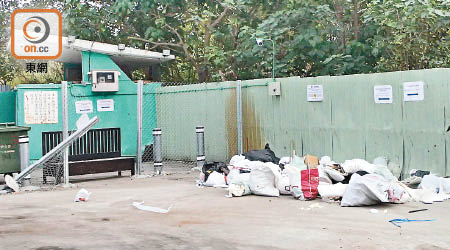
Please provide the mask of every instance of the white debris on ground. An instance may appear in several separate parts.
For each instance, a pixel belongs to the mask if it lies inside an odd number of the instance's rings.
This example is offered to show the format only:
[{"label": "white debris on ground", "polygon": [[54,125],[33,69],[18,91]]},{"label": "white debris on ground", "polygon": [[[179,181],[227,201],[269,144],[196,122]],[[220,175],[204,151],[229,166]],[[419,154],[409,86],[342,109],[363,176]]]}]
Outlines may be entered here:
[{"label": "white debris on ground", "polygon": [[[197,185],[202,186],[226,187],[228,192],[225,196],[230,198],[253,194],[262,196],[277,197],[281,195],[290,195],[299,200],[313,200],[319,197],[325,202],[340,202],[341,206],[346,207],[375,205],[384,203],[399,204],[411,201],[418,201],[429,204],[450,199],[450,178],[445,178],[434,175],[428,171],[418,170],[413,170],[405,180],[399,182],[398,177],[400,175],[399,164],[390,161],[384,157],[376,157],[372,163],[362,159],[347,160],[340,164],[335,162],[328,156],[324,156],[319,160],[317,156],[309,155],[301,157],[294,154],[290,157],[277,158],[267,145],[264,150],[251,151],[251,160],[245,155],[236,155],[231,158],[226,170],[213,164],[204,167]],[[301,210],[309,210],[323,207],[316,203]],[[371,208],[370,213],[387,213],[387,209],[382,212]]]},{"label": "white debris on ground", "polygon": [[167,209],[163,209],[161,208],[144,205],[144,201],[140,202],[133,202],[132,205],[136,208],[140,210],[145,211],[157,213],[164,213],[162,214],[168,213],[173,206],[174,205],[169,206],[169,208]]}]

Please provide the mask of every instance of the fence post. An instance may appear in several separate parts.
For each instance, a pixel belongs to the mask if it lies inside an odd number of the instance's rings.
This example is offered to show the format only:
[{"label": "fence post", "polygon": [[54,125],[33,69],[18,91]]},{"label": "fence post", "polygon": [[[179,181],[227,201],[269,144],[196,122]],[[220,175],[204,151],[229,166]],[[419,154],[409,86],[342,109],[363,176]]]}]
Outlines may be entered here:
[{"label": "fence post", "polygon": [[[29,137],[26,135],[22,136],[19,136],[19,142],[20,160],[20,164],[21,172],[26,169],[29,165]],[[31,176],[29,175],[28,175],[24,177],[23,186],[28,186],[32,183],[30,183]]]},{"label": "fence post", "polygon": [[196,127],[197,143],[197,169],[199,169],[201,171],[205,162],[205,154],[204,135],[204,126],[198,126]]},{"label": "fence post", "polygon": [[154,172],[157,174],[161,174],[163,166],[162,153],[162,144],[161,140],[162,132],[160,128],[156,128],[154,129],[153,130],[153,143],[154,166]]},{"label": "fence post", "polygon": [[237,100],[237,113],[236,111],[237,117],[237,137],[238,143],[238,154],[243,154],[242,137],[242,82],[243,81],[239,80],[237,82],[236,92]]},{"label": "fence post", "polygon": [[141,176],[142,156],[142,119],[143,91],[143,81],[139,79],[137,86],[137,138],[137,156],[135,168],[135,175],[139,176],[140,174]]},{"label": "fence post", "polygon": [[[68,138],[68,90],[67,81],[62,81],[62,116],[63,130],[62,128],[63,141]],[[64,185],[67,186],[69,185],[69,174],[68,153],[68,147],[63,150],[63,165],[64,181]]]}]

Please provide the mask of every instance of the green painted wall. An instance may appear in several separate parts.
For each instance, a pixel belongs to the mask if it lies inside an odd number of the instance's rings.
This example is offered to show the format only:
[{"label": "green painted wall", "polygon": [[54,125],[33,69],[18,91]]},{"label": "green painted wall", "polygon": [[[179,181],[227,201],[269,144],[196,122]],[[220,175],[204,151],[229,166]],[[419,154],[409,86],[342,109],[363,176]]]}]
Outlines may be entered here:
[{"label": "green painted wall", "polygon": [[[342,162],[347,159],[362,158],[371,161],[378,156],[385,156],[403,166],[403,173],[408,173],[410,169],[425,169],[441,175],[450,174],[450,132],[445,132],[450,125],[450,68],[413,71],[328,77],[304,78],[295,77],[280,79],[282,93],[280,97],[269,96],[266,86],[270,79],[243,81],[243,104],[244,150],[260,149],[267,141],[279,156],[290,155],[293,149],[299,154],[330,155],[336,162]],[[237,83],[220,83],[194,85],[156,89],[158,126],[163,128],[163,139],[165,154],[176,159],[195,159],[195,136],[194,129],[196,125],[206,125],[206,151],[208,160],[225,160],[238,151],[237,147],[231,146],[237,138],[230,130],[231,123],[226,121],[235,119],[235,107],[229,102],[235,102],[234,89]],[[403,102],[403,82],[423,81],[425,85],[425,100],[420,102]],[[373,85],[393,85],[394,104],[374,104]],[[323,102],[306,102],[306,85],[323,84],[325,98]]]},{"label": "green painted wall", "polygon": [[15,90],[10,92],[0,92],[0,123],[15,123],[15,102],[16,94]]},{"label": "green painted wall", "polygon": [[[137,91],[137,87],[115,63],[111,60],[109,56],[95,53],[82,52],[82,64],[84,79],[87,83],[84,87],[82,84],[69,84],[68,95],[69,130],[76,130],[76,122],[81,115],[76,113],[75,105],[75,101],[92,100],[94,112],[89,114],[89,117],[98,116],[100,122],[93,128],[121,128],[122,156],[135,156],[137,139],[136,131],[137,123],[136,117],[137,103],[136,95]],[[30,138],[30,158],[37,161],[42,155],[42,132],[47,131],[62,131],[61,88],[60,84],[50,85],[23,84],[18,87],[17,104],[17,109],[18,125],[23,126],[29,126],[32,128],[29,134]],[[25,124],[23,106],[23,96],[26,91],[52,91],[58,91],[59,104],[58,107],[59,111],[58,124]],[[87,73],[91,70],[117,70],[121,73],[119,77],[119,91],[106,93],[92,92],[90,81],[87,77]],[[114,111],[110,112],[97,112],[97,99],[114,99]],[[156,124],[156,114],[154,110],[149,110],[145,117],[146,124]],[[154,108],[154,95],[147,95],[148,103],[153,103]],[[157,88],[160,84],[155,84],[150,86],[145,86],[145,90]],[[151,137],[147,143],[152,143]]]}]

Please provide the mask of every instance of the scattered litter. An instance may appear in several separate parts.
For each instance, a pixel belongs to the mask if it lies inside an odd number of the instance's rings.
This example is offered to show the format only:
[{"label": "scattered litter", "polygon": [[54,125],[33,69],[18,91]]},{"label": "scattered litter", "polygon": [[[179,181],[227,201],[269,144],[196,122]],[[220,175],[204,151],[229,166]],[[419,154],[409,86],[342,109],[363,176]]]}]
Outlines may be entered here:
[{"label": "scattered litter", "polygon": [[225,176],[229,174],[229,169],[225,163],[221,162],[208,162],[204,164],[202,168],[202,172],[205,176],[204,179],[207,180],[208,180],[210,174],[211,174],[214,172],[221,173],[219,174],[224,174]]},{"label": "scattered litter", "polygon": [[0,190],[0,195],[7,194],[11,191],[9,190]]},{"label": "scattered litter", "polygon": [[402,183],[408,186],[408,187],[415,188],[421,183],[422,179],[421,177],[415,176],[410,176],[412,177],[408,177],[408,178],[403,180]]},{"label": "scattered litter", "polygon": [[324,207],[322,206],[318,203],[314,203],[310,205],[306,208],[304,207],[299,208],[302,210],[304,210],[308,211],[314,209],[319,209]]},{"label": "scattered litter", "polygon": [[150,178],[154,176],[155,175],[134,175],[131,177],[134,181],[134,179],[141,179]]},{"label": "scattered litter", "polygon": [[280,160],[270,148],[269,144],[266,144],[264,149],[262,150],[254,150],[250,151],[245,154],[245,158],[251,161],[271,162],[275,164],[279,164]]},{"label": "scattered litter", "polygon": [[399,223],[412,222],[424,222],[435,221],[435,219],[427,220],[418,220],[402,219],[392,219],[394,220],[390,220],[389,222],[398,227],[402,227],[401,226],[397,224]]},{"label": "scattered litter", "polygon": [[85,202],[88,201],[89,197],[91,194],[91,192],[89,192],[85,189],[83,188],[79,190],[75,197],[74,201],[77,202],[81,201]]},{"label": "scattered litter", "polygon": [[420,209],[416,210],[412,210],[408,212],[410,213],[414,213],[419,212],[426,211],[429,209]]},{"label": "scattered litter", "polygon": [[268,162],[261,165],[252,169],[249,179],[249,184],[251,192],[256,195],[268,196],[279,197],[280,193],[277,187],[277,185],[281,177],[279,170],[278,172],[279,167],[271,162]]},{"label": "scattered litter", "polygon": [[28,192],[40,190],[41,188],[37,186],[33,186],[29,185],[31,186],[26,186],[21,188],[21,191],[25,191]]},{"label": "scattered litter", "polygon": [[205,181],[205,186],[209,186],[211,187],[223,185],[227,185],[226,184],[225,178],[227,178],[222,174],[215,171],[213,171],[207,178],[206,183]]},{"label": "scattered litter", "polygon": [[234,155],[231,159],[229,163],[229,165],[233,166],[237,163],[243,160],[245,160],[245,156],[241,155]]},{"label": "scattered litter", "polygon": [[341,206],[356,206],[373,205],[381,203],[394,202],[399,201],[402,197],[405,192],[402,186],[393,184],[393,183],[388,181],[380,175],[372,174],[361,176],[357,174],[353,174],[348,187],[346,189],[342,199]]},{"label": "scattered litter", "polygon": [[[373,214],[378,214],[379,212],[379,210],[377,209],[370,209],[369,212]],[[384,212],[382,213],[387,214],[387,210],[386,209],[382,211]]]},{"label": "scattered litter", "polygon": [[413,170],[410,171],[410,175],[413,176],[421,177],[422,178],[427,175],[430,175],[430,171],[426,171],[413,169]]},{"label": "scattered litter", "polygon": [[310,205],[309,208],[314,209],[315,208],[319,208],[319,209],[324,207],[322,206],[318,203],[314,203]]},{"label": "scattered litter", "polygon": [[18,184],[13,178],[13,177],[9,175],[5,175],[4,180],[5,178],[6,185],[10,188],[15,192],[19,192],[20,190],[20,188]]},{"label": "scattered litter", "polygon": [[[450,199],[450,178],[436,176],[425,170],[412,170],[401,183],[398,179],[402,170],[400,165],[382,156],[375,158],[372,163],[362,159],[347,160],[343,163],[336,163],[328,156],[318,157],[313,155],[297,156],[294,150],[292,155],[279,159],[266,143],[265,149],[249,151],[245,154],[233,156],[228,165],[220,162],[214,162],[207,164],[200,175],[196,184],[200,189],[205,186],[220,187],[228,187],[226,197],[233,197],[253,194],[267,196],[278,196],[282,194],[290,194],[295,198],[301,200],[312,200],[319,196],[324,202],[340,202],[340,206],[365,206],[383,203],[393,203],[397,204],[404,203],[414,200],[429,204]],[[387,210],[369,209],[370,213],[387,213]],[[301,210],[311,210],[310,206]]]},{"label": "scattered litter", "polygon": [[249,186],[248,183],[240,182],[242,183],[234,183],[229,185],[228,190],[229,191],[228,195],[226,195],[227,198],[236,197],[238,197],[251,194],[251,191]]},{"label": "scattered litter", "polygon": [[438,177],[434,175],[425,175],[422,180],[420,186],[425,189],[431,189],[436,191],[436,193],[450,193],[450,179],[448,178]]},{"label": "scattered litter", "polygon": [[340,200],[345,192],[346,188],[347,188],[348,184],[336,183],[338,184],[319,184],[318,189],[320,195],[324,201],[336,200]]},{"label": "scattered litter", "polygon": [[204,182],[201,180],[197,180],[196,182],[196,186],[199,188],[204,188]]},{"label": "scattered litter", "polygon": [[140,210],[152,212],[159,213],[168,213],[173,206],[174,205],[169,205],[171,206],[167,209],[163,209],[156,207],[154,207],[143,205],[144,203],[144,201],[140,202],[133,202],[133,206]]}]

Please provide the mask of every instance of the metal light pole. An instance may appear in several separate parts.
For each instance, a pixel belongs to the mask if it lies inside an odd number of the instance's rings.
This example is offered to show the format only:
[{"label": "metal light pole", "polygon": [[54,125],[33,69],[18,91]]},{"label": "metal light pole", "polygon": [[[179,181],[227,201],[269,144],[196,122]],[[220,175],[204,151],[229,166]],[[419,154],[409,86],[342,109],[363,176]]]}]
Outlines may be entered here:
[{"label": "metal light pole", "polygon": [[271,41],[272,43],[273,50],[272,59],[272,77],[274,82],[275,80],[275,43],[272,39],[256,38],[257,45],[261,47],[263,46],[265,40],[266,41]]}]

